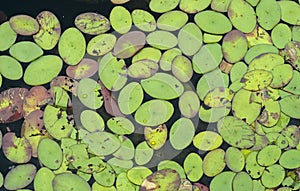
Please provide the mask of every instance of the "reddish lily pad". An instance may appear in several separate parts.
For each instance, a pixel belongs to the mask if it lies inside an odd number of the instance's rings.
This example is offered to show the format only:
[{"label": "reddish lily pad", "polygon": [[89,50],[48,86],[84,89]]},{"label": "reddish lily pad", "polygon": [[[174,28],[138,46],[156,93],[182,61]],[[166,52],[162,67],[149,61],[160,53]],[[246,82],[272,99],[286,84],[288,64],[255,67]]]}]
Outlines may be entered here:
[{"label": "reddish lily pad", "polygon": [[92,59],[87,58],[83,58],[76,66],[68,66],[66,70],[66,74],[70,77],[75,79],[79,79],[86,78],[93,76],[98,70],[98,65],[97,61],[96,61]]},{"label": "reddish lily pad", "polygon": [[22,118],[23,116],[22,108],[23,100],[28,91],[26,88],[10,88],[10,89],[3,91],[0,95],[0,123],[7,123],[16,121]]},{"label": "reddish lily pad", "polygon": [[65,76],[58,76],[56,77],[51,81],[50,86],[51,88],[56,87],[57,87],[57,86],[62,88],[67,91],[72,93],[76,96],[77,95],[77,91],[78,83],[77,81],[72,79],[72,78]]}]

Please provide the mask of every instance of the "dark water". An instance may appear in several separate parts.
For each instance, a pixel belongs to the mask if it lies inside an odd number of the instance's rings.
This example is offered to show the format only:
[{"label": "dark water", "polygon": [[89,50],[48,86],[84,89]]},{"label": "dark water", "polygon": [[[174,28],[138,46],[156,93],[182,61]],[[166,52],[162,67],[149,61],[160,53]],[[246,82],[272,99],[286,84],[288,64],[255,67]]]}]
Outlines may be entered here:
[{"label": "dark water", "polygon": [[[5,15],[9,18],[12,16],[19,14],[26,14],[34,17],[42,11],[47,10],[52,12],[57,16],[61,23],[62,31],[69,27],[73,27],[75,18],[78,14],[86,12],[96,12],[105,16],[108,17],[110,12],[114,5],[108,0],[25,0],[0,0],[0,15],[1,19],[5,20]],[[147,0],[130,0],[132,1],[123,5],[130,11],[137,9],[142,9],[150,11],[149,9]],[[0,129],[4,135],[6,131],[6,127],[9,126],[11,130],[19,136],[22,123],[22,119],[18,121],[8,124],[0,124]],[[0,172],[4,175],[15,165],[4,157],[2,151],[0,153]],[[2,91],[12,87],[25,87],[30,88],[22,80],[16,81],[9,81],[3,78],[3,84],[0,91]],[[172,159],[182,165],[187,154],[191,152],[199,152],[192,146],[179,153],[176,157]],[[207,124],[200,121],[196,123],[198,127],[195,133],[205,130],[208,124]],[[143,135],[134,134],[129,137],[136,143],[137,143],[144,139]],[[170,128],[174,121],[180,117],[179,110],[166,125]],[[162,159],[169,156],[166,152],[156,152],[155,156]],[[210,178],[203,176],[200,181],[202,183],[209,186]],[[192,81],[195,88],[197,82],[200,77],[199,75],[193,75]],[[18,41],[27,40],[32,40],[32,37],[22,37],[18,36]],[[103,108],[98,111],[103,114],[104,118],[108,118],[109,116]],[[58,54],[56,47],[54,50],[49,51],[45,51],[45,54]],[[39,167],[38,161],[35,158],[30,161]],[[173,151],[169,146],[171,145],[166,145],[164,150],[168,150],[173,153]],[[172,103],[177,107],[177,101],[173,99]],[[152,166],[159,161],[151,161]],[[33,189],[32,184],[26,188]],[[216,125],[213,125],[209,128],[214,129]],[[90,36],[86,35],[87,40],[92,37]],[[224,143],[222,146],[224,148],[228,146]],[[153,14],[156,18],[160,15]],[[194,19],[190,16],[190,22]],[[8,52],[0,53],[1,54],[8,54]],[[200,155],[204,158],[205,153]],[[49,88],[49,85],[45,85],[46,88]],[[65,75],[63,71],[60,75]],[[197,120],[198,116],[193,120]],[[23,65],[24,69],[27,67]],[[151,169],[155,171],[155,168]]]}]

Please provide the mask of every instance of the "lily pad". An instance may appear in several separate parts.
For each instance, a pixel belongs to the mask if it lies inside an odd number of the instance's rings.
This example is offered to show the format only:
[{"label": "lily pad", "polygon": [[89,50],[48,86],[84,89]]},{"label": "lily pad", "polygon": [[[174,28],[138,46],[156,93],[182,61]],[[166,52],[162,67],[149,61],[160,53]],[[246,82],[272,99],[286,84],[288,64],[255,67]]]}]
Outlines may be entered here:
[{"label": "lily pad", "polygon": [[204,157],[203,162],[203,171],[205,175],[209,177],[213,177],[217,175],[222,172],[226,165],[225,160],[225,151],[221,149],[216,149],[211,151]]},{"label": "lily pad", "polygon": [[46,138],[40,141],[38,148],[38,157],[41,163],[47,167],[51,169],[58,169],[60,166],[62,162],[63,154],[61,149],[59,145],[54,141],[50,139]]},{"label": "lily pad", "polygon": [[147,32],[151,32],[155,30],[156,28],[156,21],[153,15],[147,11],[140,9],[134,9],[131,14],[133,23],[134,25],[135,26],[141,30]]},{"label": "lily pad", "polygon": [[9,22],[11,27],[16,33],[21,35],[28,36],[32,35],[38,32],[39,28],[39,24],[38,23],[35,19],[28,15],[24,15],[20,14],[22,15],[17,15],[10,18]]},{"label": "lily pad", "polygon": [[151,0],[149,4],[149,7],[151,11],[159,13],[162,13],[170,11],[178,6],[178,5],[180,1],[181,0],[168,1],[170,0]]},{"label": "lily pad", "polygon": [[102,171],[98,172],[94,172],[93,175],[94,178],[96,182],[100,185],[107,187],[113,186],[113,185],[115,181],[116,175],[114,171],[110,165],[108,164],[107,163],[105,167]]},{"label": "lily pad", "polygon": [[15,33],[13,29],[11,27],[8,21],[6,21],[0,25],[0,36],[4,36],[5,34],[5,38],[1,38],[0,43],[0,51],[4,51],[10,48],[15,42],[17,38],[17,33]]},{"label": "lily pad", "polygon": [[94,35],[96,35],[107,32],[110,28],[110,24],[109,20],[105,17],[99,14],[91,12],[86,12],[88,13],[83,13],[79,15],[76,17],[74,22],[76,27],[81,31],[87,34]]},{"label": "lily pad", "polygon": [[281,150],[278,146],[274,145],[268,145],[258,152],[257,159],[258,164],[262,166],[270,166],[276,163],[279,159],[281,155]]},{"label": "lily pad", "polygon": [[188,154],[184,161],[183,166],[183,167],[188,179],[193,182],[197,182],[203,176],[202,163],[203,162],[201,157],[197,154],[192,152]]},{"label": "lily pad", "polygon": [[293,1],[279,1],[281,2],[277,2],[280,7],[281,13],[281,20],[292,25],[298,25],[300,20],[300,5],[297,3]]},{"label": "lily pad", "polygon": [[277,164],[274,164],[274,165],[267,167],[265,171],[263,173],[261,179],[262,184],[267,188],[274,188],[280,185],[284,179],[285,177],[285,171],[283,167]]},{"label": "lily pad", "polygon": [[104,34],[100,34],[95,37],[92,38],[88,43],[87,48],[87,52],[89,55],[96,56],[100,56],[104,55],[112,50],[117,40],[115,34],[105,33]]},{"label": "lily pad", "polygon": [[279,23],[281,15],[281,10],[279,5],[278,5],[276,0],[262,0],[257,4],[256,11],[258,24],[266,30],[271,30],[275,25]]},{"label": "lily pad", "polygon": [[244,59],[247,64],[251,63],[252,60],[257,57],[261,55],[266,53],[270,53],[279,54],[279,50],[274,46],[269,44],[259,44],[252,46],[247,52],[244,58]]},{"label": "lily pad", "polygon": [[171,71],[171,67],[173,59],[177,56],[182,54],[181,50],[177,48],[172,48],[170,49],[165,51],[162,55],[160,59],[160,68],[164,71]]},{"label": "lily pad", "polygon": [[43,55],[43,50],[36,44],[32,42],[28,41],[21,41],[11,46],[9,50],[10,55],[11,55],[21,62],[27,63],[32,61]]},{"label": "lily pad", "polygon": [[296,95],[292,95],[285,97],[279,101],[281,109],[282,112],[291,117],[296,119],[300,119],[299,110],[298,106],[299,106],[300,101],[300,97]]},{"label": "lily pad", "polygon": [[52,180],[54,179],[55,175],[51,170],[45,167],[43,167],[38,170],[34,179],[33,185],[35,190],[47,191],[51,191],[53,190],[52,185]]},{"label": "lily pad", "polygon": [[70,77],[76,79],[80,79],[87,78],[92,76],[97,72],[98,68],[98,64],[95,60],[87,58],[83,58],[80,62],[80,63],[75,66],[68,66],[66,70],[66,74]]},{"label": "lily pad", "polygon": [[144,136],[147,143],[151,148],[155,150],[159,150],[165,144],[167,137],[168,133],[168,129],[167,129],[166,125],[160,125],[156,128],[146,127],[144,129]]},{"label": "lily pad", "polygon": [[270,85],[273,79],[273,76],[271,72],[261,69],[255,69],[257,70],[253,70],[246,73],[241,80],[241,82],[245,84],[244,89],[252,91],[257,91],[262,89]]},{"label": "lily pad", "polygon": [[133,78],[143,79],[144,78],[148,78],[152,76],[157,72],[159,67],[157,63],[154,61],[146,59],[142,60],[136,61],[129,66],[128,71],[128,76],[132,77]]},{"label": "lily pad", "polygon": [[130,12],[124,7],[120,6],[115,6],[111,11],[109,16],[109,20],[113,29],[117,32],[121,34],[124,34],[130,31],[132,24],[132,20]]},{"label": "lily pad", "polygon": [[226,164],[230,170],[232,170],[234,172],[238,172],[242,171],[245,165],[245,158],[242,152],[238,149],[234,147],[228,147],[225,153],[225,158]]},{"label": "lily pad", "polygon": [[231,171],[224,171],[217,175],[211,180],[210,187],[210,191],[215,191],[224,190],[228,191],[234,189],[231,187],[233,187],[232,183],[234,178],[236,175],[237,174]]},{"label": "lily pad", "polygon": [[292,33],[290,27],[288,25],[281,23],[280,23],[274,27],[271,33],[271,37],[274,45],[279,49],[283,49],[286,45],[287,43],[291,41],[292,37]]},{"label": "lily pad", "polygon": [[252,191],[253,187],[253,183],[251,177],[245,172],[240,172],[238,173],[237,173],[233,179],[232,183],[233,185],[233,190],[239,190],[248,191]]},{"label": "lily pad", "polygon": [[[173,10],[175,11],[170,11],[162,14],[157,20],[157,27],[162,30],[167,31],[174,31],[178,30],[185,25],[188,20],[188,16],[187,14],[183,12],[178,10]],[[175,18],[177,19],[174,19]]]},{"label": "lily pad", "polygon": [[258,152],[256,151],[251,152],[246,158],[246,162],[245,167],[246,172],[253,178],[256,179],[262,176],[263,173],[265,169],[265,167],[261,166],[257,163],[257,156]]},{"label": "lily pad", "polygon": [[55,14],[49,11],[42,11],[37,15],[36,19],[40,26],[40,27],[39,31],[35,34],[33,36],[34,41],[43,49],[46,50],[50,50],[54,48],[57,44],[59,40],[61,33],[61,26],[59,21]]},{"label": "lily pad", "polygon": [[134,157],[136,164],[140,165],[144,165],[148,163],[152,158],[154,153],[154,150],[151,148],[149,146],[146,141],[142,141],[144,142],[140,142],[136,147],[135,152],[135,157]]},{"label": "lily pad", "polygon": [[75,174],[69,173],[62,173],[55,176],[52,182],[53,190],[56,191],[84,191],[82,190],[90,191],[91,189],[89,185],[84,179],[79,176]]},{"label": "lily pad", "polygon": [[110,118],[107,122],[107,127],[114,133],[119,135],[123,135],[130,134],[134,132],[135,128],[133,124],[129,119],[122,117],[112,117],[114,118]]},{"label": "lily pad", "polygon": [[138,166],[134,167],[127,171],[127,178],[133,183],[137,185],[141,185],[144,179],[145,179],[150,175],[152,174],[152,171],[146,167],[142,166]]},{"label": "lily pad", "polygon": [[216,149],[219,147],[220,147],[223,142],[223,140],[221,136],[217,133],[212,131],[204,131],[199,133],[194,137],[193,141],[193,145],[198,149],[204,151],[208,151]]},{"label": "lily pad", "polygon": [[300,154],[299,156],[300,151],[296,149],[290,149],[292,150],[288,150],[282,153],[281,157],[280,155],[279,163],[281,166],[287,169],[295,169],[300,167],[300,159],[299,161]]},{"label": "lily pad", "polygon": [[167,50],[172,48],[176,46],[178,42],[178,41],[175,35],[172,33],[168,31],[161,30],[157,30],[157,31],[152,32],[148,34],[146,38],[146,42],[153,47],[157,48],[161,50]]},{"label": "lily pad", "polygon": [[103,118],[95,111],[91,110],[85,110],[81,112],[80,117],[80,121],[84,128],[86,129],[90,132],[101,131],[103,131],[105,126]]},{"label": "lily pad", "polygon": [[186,91],[179,97],[178,106],[180,111],[183,116],[188,118],[192,118],[197,115],[198,110],[199,112],[200,103],[199,99],[197,95],[194,91]]},{"label": "lily pad", "polygon": [[23,75],[23,69],[21,65],[17,60],[12,57],[4,55],[0,56],[0,74],[4,77],[10,80],[19,80]]},{"label": "lily pad", "polygon": [[181,0],[179,6],[179,8],[183,11],[187,13],[192,14],[199,12],[205,9],[210,5],[211,1],[212,0]]}]

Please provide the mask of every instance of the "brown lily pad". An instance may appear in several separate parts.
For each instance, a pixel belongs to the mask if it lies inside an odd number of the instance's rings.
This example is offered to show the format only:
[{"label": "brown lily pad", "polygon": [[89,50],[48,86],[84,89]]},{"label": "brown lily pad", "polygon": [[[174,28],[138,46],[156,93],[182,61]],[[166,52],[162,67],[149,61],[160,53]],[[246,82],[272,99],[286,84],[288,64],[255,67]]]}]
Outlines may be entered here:
[{"label": "brown lily pad", "polygon": [[74,66],[68,66],[66,70],[66,74],[70,77],[76,79],[88,78],[94,75],[98,70],[98,65],[97,61],[96,61],[92,59],[87,58],[83,58],[80,62],[80,63]]},{"label": "brown lily pad", "polygon": [[57,87],[57,86],[62,88],[67,91],[72,93],[73,95],[77,96],[77,91],[78,81],[75,80],[69,77],[65,76],[57,76],[57,77],[53,79],[50,83],[51,90],[53,87]]},{"label": "brown lily pad", "polygon": [[21,138],[19,138],[12,132],[8,132],[10,133],[6,133],[3,137],[3,143],[2,148],[3,152],[6,157],[6,158],[15,163],[26,163],[31,159],[31,155],[32,151],[31,146],[29,142],[25,137]]},{"label": "brown lily pad", "polygon": [[48,137],[49,137],[46,130],[44,126],[43,117],[44,112],[40,110],[36,110],[32,112],[31,112],[24,121],[22,125],[21,134],[21,136],[26,138],[30,144],[32,149],[32,155],[33,157],[37,157],[37,148],[39,143],[41,139]]},{"label": "brown lily pad", "polygon": [[132,56],[141,49],[143,48],[146,42],[146,36],[143,32],[139,31],[132,31],[123,35],[117,40],[113,50],[113,54],[118,58],[128,58]]},{"label": "brown lily pad", "polygon": [[26,95],[23,101],[23,114],[25,119],[32,111],[39,110],[44,106],[51,102],[51,96],[47,89],[42,86],[34,86],[36,87],[32,87]]},{"label": "brown lily pad", "polygon": [[28,91],[28,89],[24,88],[10,88],[10,89],[3,91],[0,95],[0,123],[8,123],[16,121],[22,118],[23,116],[23,110],[22,108],[23,100]]}]

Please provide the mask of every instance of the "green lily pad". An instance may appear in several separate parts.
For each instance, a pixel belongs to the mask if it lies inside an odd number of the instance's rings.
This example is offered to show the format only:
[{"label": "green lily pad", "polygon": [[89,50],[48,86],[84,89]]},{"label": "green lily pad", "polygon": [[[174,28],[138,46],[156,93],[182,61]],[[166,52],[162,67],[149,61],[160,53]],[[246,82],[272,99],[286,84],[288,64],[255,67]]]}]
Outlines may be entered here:
[{"label": "green lily pad", "polygon": [[300,136],[300,132],[299,128],[295,125],[290,125],[285,128],[284,128],[282,132],[281,132],[282,134],[286,139],[289,146],[290,147],[294,148],[295,147],[299,144]]},{"label": "green lily pad", "polygon": [[99,67],[98,71],[100,79],[100,80],[107,89],[113,91],[117,91],[121,89],[125,84],[127,80],[127,71],[125,63],[126,62],[122,59],[118,60],[117,58],[112,55],[112,53],[108,53],[102,57],[99,62]]},{"label": "green lily pad", "polygon": [[132,20],[130,12],[124,7],[120,6],[115,6],[111,11],[109,17],[110,22],[113,29],[117,32],[121,34],[124,34],[130,31],[132,24]]},{"label": "green lily pad", "polygon": [[201,157],[197,154],[192,152],[193,153],[189,153],[185,159],[183,165],[183,167],[188,179],[193,182],[197,182],[203,176],[202,163],[203,162]]},{"label": "green lily pad", "polygon": [[9,171],[6,175],[4,181],[4,188],[8,190],[14,190],[21,189],[29,185],[33,180],[36,174],[36,166],[33,165],[33,164],[27,163],[29,164],[25,164],[19,165]]},{"label": "green lily pad", "polygon": [[132,82],[128,84],[120,91],[118,98],[118,105],[120,109],[120,111],[124,114],[130,114],[137,110],[140,105],[142,104],[143,98],[144,97],[143,90],[140,84],[136,82]]},{"label": "green lily pad", "polygon": [[172,48],[170,49],[165,51],[162,55],[160,59],[160,68],[164,71],[171,71],[172,62],[175,57],[179,55],[182,55],[182,53],[180,49],[176,48]]},{"label": "green lily pad", "polygon": [[103,104],[103,98],[101,92],[100,94],[101,87],[95,80],[88,78],[84,78],[79,81],[77,93],[78,93],[78,97],[82,104],[91,109],[96,109],[100,108]]},{"label": "green lily pad", "polygon": [[247,123],[235,117],[230,116],[226,116],[218,122],[218,130],[223,139],[229,144],[238,148],[248,148],[254,145],[254,133],[253,131]]},{"label": "green lily pad", "polygon": [[192,56],[192,55],[196,54],[201,47],[203,43],[202,40],[202,33],[198,26],[194,23],[190,22],[186,24],[180,29],[180,30],[178,34],[178,46],[183,53],[188,56]]},{"label": "green lily pad", "polygon": [[209,177],[213,177],[217,175],[223,171],[226,165],[225,160],[225,151],[221,149],[216,149],[211,151],[204,157],[203,162],[203,171],[205,175]]},{"label": "green lily pad", "polygon": [[178,173],[174,170],[166,169],[162,170],[160,170],[155,172],[146,178],[141,185],[140,189],[138,190],[142,191],[146,191],[154,188],[157,191],[173,191],[178,189],[180,185],[180,177]]},{"label": "green lily pad", "polygon": [[4,182],[4,178],[2,173],[0,173],[0,187],[2,187]]},{"label": "green lily pad", "polygon": [[146,141],[144,141],[140,143],[136,146],[135,153],[135,157],[134,157],[136,164],[140,165],[144,165],[148,163],[152,158],[154,153],[154,150],[150,147],[149,146]]},{"label": "green lily pad", "polygon": [[230,103],[234,95],[234,92],[228,88],[227,88],[219,87],[221,88],[216,88],[212,90],[210,90],[208,94],[205,96],[204,100],[204,104],[210,107],[222,107],[226,105],[228,105],[228,103]]},{"label": "green lily pad", "polygon": [[55,14],[49,11],[41,11],[36,18],[37,22],[39,23],[40,27],[39,31],[35,34],[33,36],[34,41],[43,49],[46,50],[50,50],[54,48],[57,44],[59,40],[61,33],[61,26],[59,21]]},{"label": "green lily pad", "polygon": [[231,63],[235,63],[241,60],[245,55],[247,51],[248,47],[248,43],[245,35],[241,32],[237,30],[232,30],[224,36],[222,44],[222,50],[224,57],[227,61]]},{"label": "green lily pad", "polygon": [[298,41],[299,43],[300,39],[300,29],[299,31],[300,27],[296,25],[297,26],[293,26],[292,29],[292,40],[294,41]]},{"label": "green lily pad", "polygon": [[151,148],[155,150],[159,150],[165,144],[167,137],[168,133],[168,129],[167,129],[166,125],[160,125],[156,128],[146,127],[144,129],[144,136],[147,143]]},{"label": "green lily pad", "polygon": [[175,35],[168,31],[158,30],[153,32],[152,32],[147,35],[146,39],[147,43],[153,47],[157,48],[161,50],[167,50],[172,48],[176,46],[178,42],[178,41]]},{"label": "green lily pad", "polygon": [[296,95],[291,95],[286,97],[285,97],[279,101],[281,109],[282,112],[291,117],[296,119],[300,119],[300,117],[299,112],[298,112],[300,108],[298,108],[299,106],[300,101],[300,97]]},{"label": "green lily pad", "polygon": [[221,0],[223,1],[216,0],[212,0],[211,3],[211,9],[215,11],[222,12],[227,12],[229,5],[231,1],[232,0]]},{"label": "green lily pad", "polygon": [[181,55],[179,55],[175,57],[172,62],[172,72],[174,76],[182,82],[186,82],[190,81],[193,75],[193,69],[191,61],[186,57]]},{"label": "green lily pad", "polygon": [[180,150],[184,149],[190,145],[193,140],[193,139],[195,132],[195,128],[193,123],[190,119],[186,118],[181,118],[176,121],[175,121],[171,127],[169,135],[169,140],[171,144],[176,150]]},{"label": "green lily pad", "polygon": [[[49,82],[58,75],[61,70],[63,65],[62,61],[58,56],[52,55],[45,55],[47,56],[43,56],[29,64],[26,69],[24,75],[24,80],[26,84],[31,85],[40,85],[45,84]],[[38,75],[40,74],[45,74],[43,75]]]},{"label": "green lily pad", "polygon": [[0,26],[0,36],[4,36],[5,34],[5,38],[1,38],[0,43],[0,51],[4,51],[10,48],[15,42],[17,38],[17,33],[15,33],[13,29],[11,27],[8,21],[3,23]]},{"label": "green lily pad", "polygon": [[115,181],[116,175],[114,171],[110,165],[106,163],[105,167],[102,171],[98,172],[93,172],[93,176],[96,182],[100,185],[107,187],[113,186],[113,185]]},{"label": "green lily pad", "polygon": [[86,43],[85,39],[83,35],[77,28],[71,27],[64,31],[61,36],[58,44],[58,48],[59,54],[66,64],[70,65],[77,65],[81,60],[84,57],[86,49]]},{"label": "green lily pad", "polygon": [[17,15],[15,16],[14,16],[9,19],[9,23],[12,29],[18,34],[25,36],[29,36],[34,34],[38,32],[39,28],[39,24],[38,23],[35,19],[28,15]]},{"label": "green lily pad", "polygon": [[119,138],[121,142],[120,148],[114,153],[113,152],[113,156],[119,159],[124,160],[129,160],[133,159],[134,155],[134,150],[135,152],[134,145],[130,139],[125,136],[121,135]]},{"label": "green lily pad", "polygon": [[68,118],[66,111],[62,111],[61,109],[53,107],[54,106],[48,105],[47,105],[44,111],[44,117],[43,115],[44,123],[45,127],[48,133],[54,138],[60,140],[64,137],[70,137],[71,134],[73,130],[73,121]]},{"label": "green lily pad", "polygon": [[211,108],[207,108],[207,106],[201,105],[200,107],[199,114],[199,118],[203,121],[209,123],[213,123],[218,121],[222,118],[226,116],[230,113],[231,108],[230,106],[216,107]]},{"label": "green lily pad", "polygon": [[258,164],[262,166],[270,166],[276,163],[279,159],[281,155],[281,149],[276,145],[268,145],[268,146],[263,148],[263,149],[258,152],[257,159]]},{"label": "green lily pad", "polygon": [[21,65],[17,60],[12,57],[4,55],[0,56],[0,74],[4,77],[10,80],[17,80],[21,78],[22,78],[23,74],[23,69]]},{"label": "green lily pad", "polygon": [[76,17],[74,22],[76,27],[81,31],[84,33],[92,35],[96,35],[107,32],[110,28],[110,24],[109,20],[105,17],[99,14],[91,12],[87,12],[81,14]]},{"label": "green lily pad", "polygon": [[282,154],[279,160],[279,164],[283,167],[287,169],[295,169],[300,167],[300,161],[299,159],[300,155],[300,151],[296,149],[291,149],[282,153]]},{"label": "green lily pad", "polygon": [[234,147],[228,147],[225,153],[225,158],[226,164],[230,170],[232,170],[234,172],[238,172],[242,171],[245,165],[245,158],[242,152],[238,149]]},{"label": "green lily pad", "polygon": [[96,56],[100,56],[104,55],[112,50],[117,40],[115,34],[105,33],[104,34],[100,34],[92,38],[88,43],[87,48],[87,52],[89,55]]},{"label": "green lily pad", "polygon": [[122,117],[112,117],[114,118],[110,118],[107,122],[107,127],[114,133],[119,135],[123,135],[130,134],[134,132],[135,128],[133,124],[129,119]]},{"label": "green lily pad", "polygon": [[201,47],[201,49],[193,56],[192,60],[193,68],[195,72],[200,74],[207,73],[217,68],[221,62],[223,57],[222,51],[220,45],[216,43],[212,44],[207,44]]},{"label": "green lily pad", "polygon": [[234,64],[230,71],[230,78],[231,82],[233,82],[240,81],[246,72],[247,72],[248,68],[246,64],[242,62],[239,62]]},{"label": "green lily pad", "polygon": [[198,133],[193,139],[193,145],[198,149],[204,151],[208,151],[216,149],[221,146],[222,142],[223,144],[223,140],[222,138],[218,133],[211,131],[205,131]]},{"label": "green lily pad", "polygon": [[236,175],[237,174],[231,171],[224,171],[212,178],[210,185],[210,191],[215,191],[224,190],[228,191],[234,189],[231,187],[233,187],[232,183],[234,178]]},{"label": "green lily pad", "polygon": [[251,177],[245,172],[241,172],[237,173],[234,177],[232,182],[233,188],[233,190],[239,190],[248,191],[252,191],[253,187],[253,183]]},{"label": "green lily pad", "polygon": [[208,44],[211,43],[216,43],[220,41],[222,41],[220,40],[224,37],[222,35],[218,35],[206,33],[204,33],[203,36],[203,42]]},{"label": "green lily pad", "polygon": [[257,70],[253,70],[246,73],[241,80],[241,82],[245,84],[244,89],[252,91],[257,91],[262,89],[270,85],[273,79],[273,76],[271,72],[261,69],[255,69]]},{"label": "green lily pad", "polygon": [[89,149],[95,154],[99,156],[106,156],[115,152],[115,151],[119,149],[120,145],[120,140],[114,135],[110,133],[106,132],[92,132],[94,133],[90,133],[83,137],[83,142],[89,145]]},{"label": "green lily pad", "polygon": [[256,151],[254,151],[250,153],[246,158],[245,169],[248,174],[253,178],[256,179],[260,177],[263,173],[265,169],[265,167],[259,165],[257,161],[257,156],[258,152]]},{"label": "green lily pad", "polygon": [[142,166],[137,166],[132,168],[127,171],[127,178],[133,183],[137,185],[141,185],[144,179],[145,179],[150,175],[152,174],[152,171],[146,167]]},{"label": "green lily pad", "polygon": [[52,184],[53,178],[54,180],[55,175],[51,170],[45,167],[43,167],[38,170],[34,179],[33,185],[35,190],[46,191],[53,191]]},{"label": "green lily pad", "polygon": [[[156,74],[149,78],[141,80],[141,85],[146,93],[150,95],[150,96],[154,98],[163,99],[167,100],[176,98],[180,96],[183,92],[184,88],[181,82],[179,81],[174,77],[169,74],[163,73],[156,73]],[[162,92],[161,89],[165,89]]]},{"label": "green lily pad", "polygon": [[281,23],[280,23],[274,27],[271,33],[271,37],[274,45],[279,49],[283,49],[286,45],[287,43],[291,41],[292,37],[292,33],[290,27],[288,25]]},{"label": "green lily pad", "polygon": [[261,69],[265,70],[270,71],[276,66],[284,64],[284,59],[280,55],[272,53],[265,53],[253,59],[249,64],[249,71],[251,71],[257,69]]},{"label": "green lily pad", "polygon": [[141,30],[147,32],[151,32],[155,30],[156,28],[156,21],[153,15],[147,11],[140,9],[134,9],[131,14],[133,23],[134,25],[135,26]]},{"label": "green lily pad", "polygon": [[117,191],[115,187],[116,186],[107,186],[109,187],[103,186],[101,185],[96,182],[95,181],[92,185],[92,191]]},{"label": "green lily pad", "polygon": [[27,139],[23,137],[22,138],[18,138],[13,132],[9,132],[4,135],[2,139],[2,148],[4,156],[9,160],[15,163],[26,163],[31,159],[32,151],[31,145]]},{"label": "green lily pad", "polygon": [[252,46],[247,52],[244,58],[244,59],[247,64],[251,63],[252,60],[257,57],[266,53],[270,53],[279,54],[279,50],[274,46],[269,44],[258,44],[253,46]]},{"label": "green lily pad", "polygon": [[130,181],[127,177],[127,174],[124,172],[120,174],[117,177],[116,182],[116,186],[117,190],[121,190],[134,191],[136,190],[135,185],[132,183]]},{"label": "green lily pad", "polygon": [[300,16],[300,5],[297,3],[293,1],[279,1],[281,2],[276,2],[279,4],[281,12],[281,20],[292,25],[297,25],[299,24]]},{"label": "green lily pad", "polygon": [[273,88],[280,88],[284,87],[289,84],[293,77],[293,69],[290,65],[286,64],[282,64],[284,65],[279,65],[275,67],[271,70],[273,77],[273,79],[270,85]]},{"label": "green lily pad", "polygon": [[179,97],[178,106],[180,111],[183,116],[188,118],[192,118],[197,115],[198,110],[199,112],[200,103],[199,99],[197,95],[194,91],[186,91]]},{"label": "green lily pad", "polygon": [[[232,0],[228,8],[228,16],[233,26],[240,31],[244,33],[249,33],[254,30],[254,29],[256,25],[256,15],[254,9],[248,3],[243,0]],[[247,25],[244,24],[247,23]]]},{"label": "green lily pad", "polygon": [[38,147],[38,157],[41,163],[50,169],[57,169],[61,166],[63,155],[62,151],[59,145],[54,141],[48,138],[45,138],[41,140]]},{"label": "green lily pad", "polygon": [[27,63],[32,61],[43,55],[43,50],[36,44],[32,42],[28,41],[21,41],[11,46],[9,50],[10,55],[11,55],[17,59],[18,61]]},{"label": "green lily pad", "polygon": [[271,30],[275,25],[279,23],[281,15],[281,10],[279,5],[278,5],[276,0],[262,0],[257,4],[256,11],[258,24],[266,30]]},{"label": "green lily pad", "polygon": [[168,1],[170,0],[151,0],[149,3],[149,7],[151,11],[159,13],[162,13],[170,11],[178,6],[178,5],[180,1],[181,0]]},{"label": "green lily pad", "polygon": [[131,160],[124,160],[123,160],[115,157],[111,158],[107,161],[108,165],[109,163],[117,175],[122,174],[120,173],[125,173],[130,169],[133,167],[133,161]]},{"label": "green lily pad", "polygon": [[284,179],[285,177],[285,171],[283,167],[277,164],[274,164],[274,165],[267,167],[265,171],[263,173],[261,179],[262,184],[267,188],[274,188],[280,185]]},{"label": "green lily pad", "polygon": [[246,34],[246,37],[248,41],[248,46],[251,47],[260,44],[268,44],[273,45],[272,40],[270,34],[261,27],[257,25],[254,29],[254,30],[249,33]]},{"label": "green lily pad", "polygon": [[149,60],[155,62],[153,63],[158,63],[160,60],[162,54],[160,50],[152,47],[145,47],[143,48],[136,54],[132,57],[132,62],[131,60],[132,64],[133,64],[140,61],[145,60]]},{"label": "green lily pad", "polygon": [[205,9],[210,5],[211,1],[212,0],[181,0],[179,4],[179,8],[183,11],[187,13],[192,14],[199,12]]},{"label": "green lily pad", "polygon": [[62,173],[55,176],[52,182],[53,190],[56,191],[84,191],[82,190],[90,191],[91,189],[89,185],[84,179],[79,176],[75,174],[69,173]]},{"label": "green lily pad", "polygon": [[[183,12],[178,10],[173,10],[175,11],[170,11],[162,14],[157,20],[157,27],[162,30],[167,31],[174,31],[178,30],[185,25],[188,20],[188,16],[187,14]],[[175,18],[177,19],[174,19]]]},{"label": "green lily pad", "polygon": [[80,121],[84,128],[90,132],[101,131],[103,131],[105,126],[103,118],[95,111],[91,110],[85,110],[81,112],[80,117]]}]

